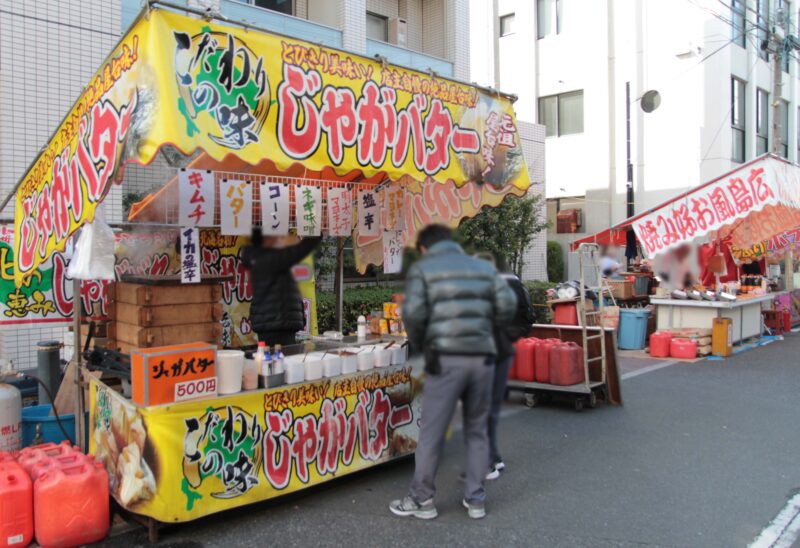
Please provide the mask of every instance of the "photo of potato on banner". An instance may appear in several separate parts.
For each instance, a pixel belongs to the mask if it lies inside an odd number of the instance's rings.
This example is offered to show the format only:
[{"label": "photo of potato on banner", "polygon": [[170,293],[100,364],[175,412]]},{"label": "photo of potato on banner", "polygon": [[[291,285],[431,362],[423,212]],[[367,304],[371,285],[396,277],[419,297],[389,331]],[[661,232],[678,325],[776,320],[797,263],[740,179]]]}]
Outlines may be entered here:
[{"label": "photo of potato on banner", "polygon": [[[15,198],[15,281],[18,286],[57,250],[63,250],[68,238],[85,223],[93,220],[96,206],[105,198],[112,184],[121,182],[126,162],[148,165],[165,144],[188,156],[200,149],[217,163],[231,155],[253,167],[266,159],[282,173],[298,165],[312,171],[333,170],[339,177],[358,170],[365,178],[380,176],[393,181],[405,176],[459,187],[470,182],[502,190],[510,186],[524,192],[530,185],[510,97],[441,77],[381,63],[372,58],[264,32],[182,15],[153,6],[134,24],[99,69],[23,179]],[[228,188],[218,199],[221,207],[229,200],[235,213],[248,192]],[[248,221],[234,215],[230,224],[237,234]]]}]

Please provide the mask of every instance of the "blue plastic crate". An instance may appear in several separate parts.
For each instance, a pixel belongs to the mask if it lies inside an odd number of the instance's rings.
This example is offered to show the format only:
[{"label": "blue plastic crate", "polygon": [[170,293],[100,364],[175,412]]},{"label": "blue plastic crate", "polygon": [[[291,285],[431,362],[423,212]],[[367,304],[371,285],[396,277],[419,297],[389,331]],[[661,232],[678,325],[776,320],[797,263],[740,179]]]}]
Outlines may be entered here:
[{"label": "blue plastic crate", "polygon": [[[39,405],[23,408],[22,413],[22,446],[25,447],[32,445],[36,434],[37,425],[41,425],[40,432],[43,443],[51,442],[58,443],[65,439],[58,424],[54,415],[50,415],[51,405]],[[67,414],[65,415],[60,415],[61,423],[74,443],[75,419],[74,414]]]}]

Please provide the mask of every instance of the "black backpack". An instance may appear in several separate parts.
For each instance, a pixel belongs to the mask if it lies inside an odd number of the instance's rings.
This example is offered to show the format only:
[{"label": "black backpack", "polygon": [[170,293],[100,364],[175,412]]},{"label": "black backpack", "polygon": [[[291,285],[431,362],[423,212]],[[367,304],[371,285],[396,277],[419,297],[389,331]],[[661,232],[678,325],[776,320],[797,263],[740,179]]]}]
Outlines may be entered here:
[{"label": "black backpack", "polygon": [[531,326],[535,320],[535,315],[529,291],[520,280],[518,277],[512,274],[503,274],[502,276],[514,292],[517,299],[517,306],[514,318],[509,326],[505,329],[507,337],[513,342],[529,334]]}]

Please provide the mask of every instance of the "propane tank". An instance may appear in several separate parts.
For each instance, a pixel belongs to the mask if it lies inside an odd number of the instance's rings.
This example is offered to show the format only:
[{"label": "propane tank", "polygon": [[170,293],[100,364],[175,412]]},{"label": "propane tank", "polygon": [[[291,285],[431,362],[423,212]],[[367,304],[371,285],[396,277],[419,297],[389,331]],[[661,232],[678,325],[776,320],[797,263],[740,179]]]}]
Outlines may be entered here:
[{"label": "propane tank", "polygon": [[17,388],[9,384],[4,383],[0,383],[0,451],[17,451],[21,449],[22,441],[22,412],[21,393]]}]

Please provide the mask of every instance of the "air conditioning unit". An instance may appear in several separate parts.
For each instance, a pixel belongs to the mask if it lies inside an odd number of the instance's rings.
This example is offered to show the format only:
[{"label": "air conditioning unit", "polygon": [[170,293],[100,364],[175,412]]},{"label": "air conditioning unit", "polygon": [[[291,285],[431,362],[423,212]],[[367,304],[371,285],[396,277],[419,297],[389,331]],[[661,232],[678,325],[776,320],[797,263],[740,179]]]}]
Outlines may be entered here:
[{"label": "air conditioning unit", "polygon": [[406,20],[395,17],[391,17],[388,22],[388,39],[389,43],[402,47],[407,47],[407,24]]},{"label": "air conditioning unit", "polygon": [[563,209],[557,213],[556,233],[560,234],[569,233],[577,233],[579,228],[582,226],[582,209]]}]

